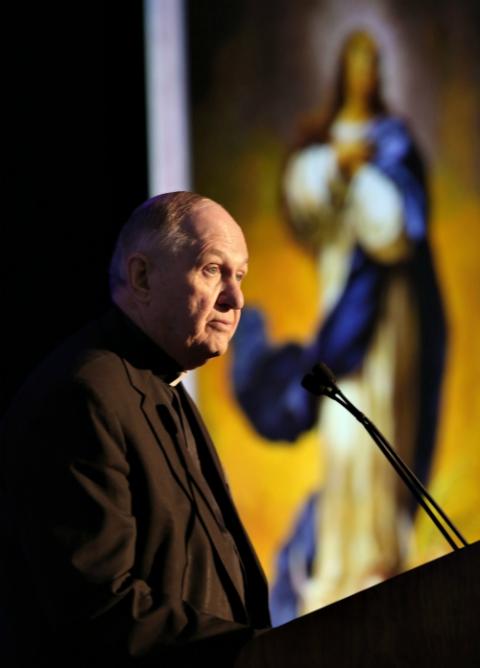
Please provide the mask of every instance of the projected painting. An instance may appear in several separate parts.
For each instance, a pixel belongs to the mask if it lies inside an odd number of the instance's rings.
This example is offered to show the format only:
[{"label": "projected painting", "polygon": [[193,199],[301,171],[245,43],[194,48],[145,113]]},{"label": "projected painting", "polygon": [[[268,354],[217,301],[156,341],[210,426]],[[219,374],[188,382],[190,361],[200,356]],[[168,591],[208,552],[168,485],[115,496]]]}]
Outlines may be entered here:
[{"label": "projected painting", "polygon": [[479,537],[480,458],[476,444],[480,431],[480,402],[472,391],[480,364],[480,349],[474,334],[479,316],[480,234],[477,227],[480,211],[478,123],[479,118],[478,11],[473,3],[440,2],[434,16],[423,3],[330,1],[275,3],[234,2],[227,10],[214,3],[190,8],[192,130],[195,189],[225,204],[244,228],[251,254],[250,272],[244,286],[247,303],[230,355],[199,372],[199,401],[222,456],[240,511],[270,579],[273,621],[277,624],[343,597],[447,551],[448,546],[424,518],[363,429],[337,403],[308,395],[299,382],[317,361],[324,361],[337,377],[340,388],[376,424],[471,541]]}]

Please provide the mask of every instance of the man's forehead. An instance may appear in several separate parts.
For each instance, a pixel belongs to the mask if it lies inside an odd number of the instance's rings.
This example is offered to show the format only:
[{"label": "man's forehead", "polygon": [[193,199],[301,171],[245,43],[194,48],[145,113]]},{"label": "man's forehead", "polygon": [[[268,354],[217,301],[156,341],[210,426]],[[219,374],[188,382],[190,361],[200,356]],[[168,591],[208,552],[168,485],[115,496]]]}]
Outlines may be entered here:
[{"label": "man's forehead", "polygon": [[197,203],[192,207],[190,215],[186,218],[186,223],[199,228],[219,225],[222,226],[238,226],[238,225],[231,215],[220,204],[208,199],[204,199]]},{"label": "man's forehead", "polygon": [[211,244],[220,251],[225,244],[231,247],[235,247],[246,256],[246,242],[242,231],[239,225],[227,211],[220,205],[210,200],[203,200],[192,209],[191,215],[183,222],[184,230],[191,236],[192,240],[202,245],[205,243]]}]

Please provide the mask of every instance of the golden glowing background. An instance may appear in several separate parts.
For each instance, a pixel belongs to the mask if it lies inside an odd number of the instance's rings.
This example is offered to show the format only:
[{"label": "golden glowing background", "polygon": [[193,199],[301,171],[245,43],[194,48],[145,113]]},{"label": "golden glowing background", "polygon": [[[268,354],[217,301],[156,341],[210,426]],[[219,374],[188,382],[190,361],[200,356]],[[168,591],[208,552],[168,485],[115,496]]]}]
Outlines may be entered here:
[{"label": "golden glowing background", "polygon": [[[362,24],[379,33],[393,64],[387,73],[391,106],[407,116],[426,157],[432,200],[430,237],[450,329],[440,426],[429,489],[470,541],[480,538],[480,390],[480,289],[480,94],[479,49],[480,18],[474,3],[439,2],[437,15],[419,2],[326,2],[271,3],[235,2],[234,21],[221,14],[209,22],[202,2],[203,21],[193,12],[191,17],[192,45],[192,124],[195,189],[223,203],[243,226],[251,253],[250,273],[244,285],[247,302],[260,307],[267,314],[270,336],[278,342],[288,339],[305,340],[313,330],[317,316],[317,277],[312,259],[291,239],[278,205],[279,179],[282,158],[299,114],[320,105],[337,36],[345,28]],[[268,575],[273,576],[274,556],[307,494],[322,484],[323,468],[316,435],[307,434],[294,445],[269,443],[256,435],[234,400],[230,382],[230,356],[212,362],[198,372],[199,404],[224,463],[238,507]],[[419,515],[410,559],[412,566],[446,552],[449,548],[423,515]]]}]

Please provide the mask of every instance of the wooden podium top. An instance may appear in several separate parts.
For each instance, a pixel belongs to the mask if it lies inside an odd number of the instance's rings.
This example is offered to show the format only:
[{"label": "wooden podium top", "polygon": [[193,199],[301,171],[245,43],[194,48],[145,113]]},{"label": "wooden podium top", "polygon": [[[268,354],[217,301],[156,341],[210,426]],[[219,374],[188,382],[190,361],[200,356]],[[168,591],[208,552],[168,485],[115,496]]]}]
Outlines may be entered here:
[{"label": "wooden podium top", "polygon": [[316,667],[353,668],[414,667],[423,665],[433,668],[453,665],[457,668],[480,666],[480,546],[478,542],[427,563],[354,595],[260,635],[248,644],[236,665],[240,668],[293,668]]}]

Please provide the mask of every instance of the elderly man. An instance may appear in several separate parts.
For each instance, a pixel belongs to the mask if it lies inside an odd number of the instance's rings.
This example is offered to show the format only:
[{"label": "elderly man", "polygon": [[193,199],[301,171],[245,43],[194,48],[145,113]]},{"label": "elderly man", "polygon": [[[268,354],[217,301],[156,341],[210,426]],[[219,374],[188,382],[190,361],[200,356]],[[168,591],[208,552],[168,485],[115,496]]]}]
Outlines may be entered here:
[{"label": "elderly man", "polygon": [[240,227],[219,204],[193,193],[177,192],[154,197],[135,210],[120,234],[110,267],[113,307],[103,318],[88,325],[46,360],[24,386],[6,417],[2,432],[3,537],[8,549],[3,560],[7,591],[9,666],[50,666],[59,659],[64,666],[189,665],[205,659],[212,665],[232,665],[239,650],[258,630],[269,627],[266,582],[234,506],[216,452],[196,408],[181,383],[184,373],[225,352],[239,320],[243,301],[241,282],[247,271],[247,247]]}]

